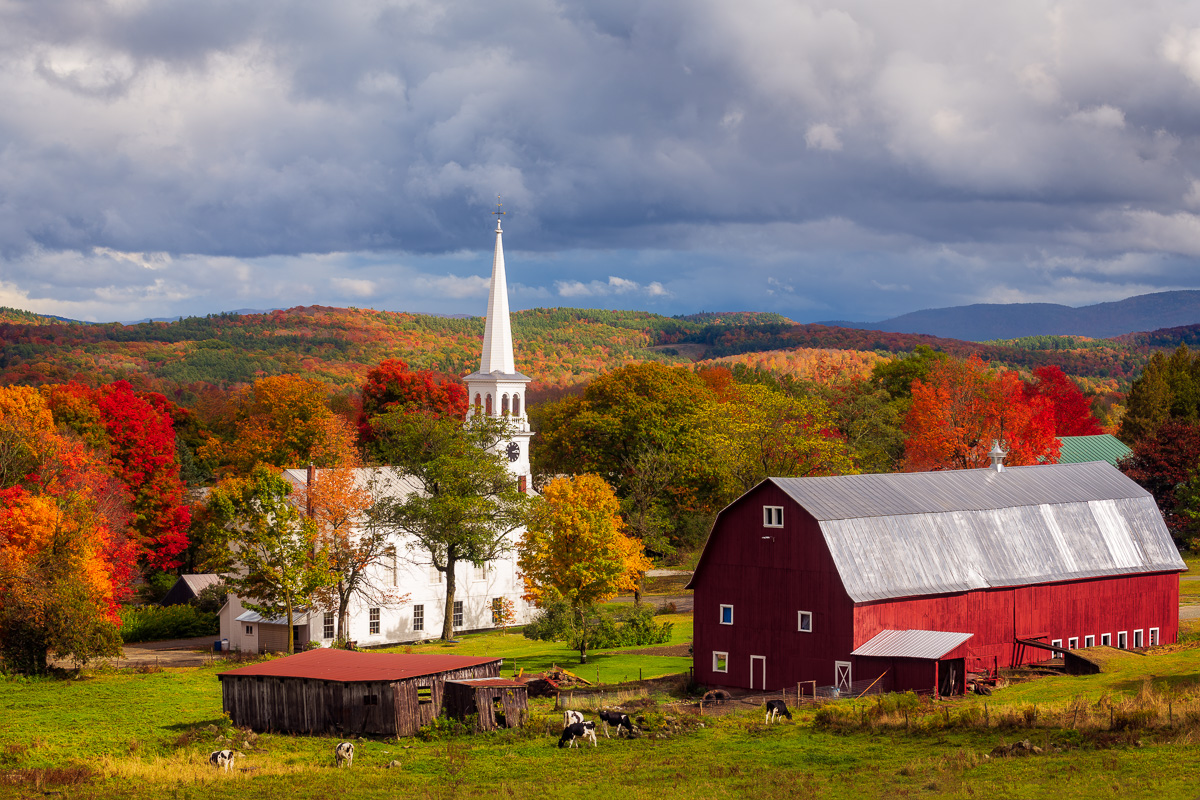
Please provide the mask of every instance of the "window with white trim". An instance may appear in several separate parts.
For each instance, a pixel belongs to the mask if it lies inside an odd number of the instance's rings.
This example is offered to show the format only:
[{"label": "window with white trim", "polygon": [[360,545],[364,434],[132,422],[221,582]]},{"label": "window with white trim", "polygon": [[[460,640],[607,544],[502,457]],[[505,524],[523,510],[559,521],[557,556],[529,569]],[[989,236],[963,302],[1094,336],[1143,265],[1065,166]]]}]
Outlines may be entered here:
[{"label": "window with white trim", "polygon": [[330,639],[334,638],[335,632],[335,612],[331,611],[325,611],[323,617],[323,639]]},{"label": "window with white trim", "polygon": [[1068,639],[1068,649],[1071,650],[1078,649],[1079,645],[1079,637],[1072,637]]},{"label": "window with white trim", "polygon": [[812,612],[806,611],[798,611],[798,632],[812,632],[813,628],[813,616]]},{"label": "window with white trim", "polygon": [[424,608],[423,604],[418,604],[413,606],[413,630],[416,632],[424,631]]},{"label": "window with white trim", "polygon": [[728,652],[713,651],[713,666],[712,668],[714,672],[724,673],[728,673]]},{"label": "window with white trim", "polygon": [[430,584],[437,584],[442,582],[442,574],[432,563],[428,568],[428,580]]},{"label": "window with white trim", "polygon": [[1133,646],[1135,649],[1139,649],[1143,647],[1143,631],[1140,629],[1133,631]]},{"label": "window with white trim", "polygon": [[456,629],[463,627],[464,621],[464,608],[463,601],[459,600],[455,600],[453,607],[452,626]]},{"label": "window with white trim", "polygon": [[[1062,639],[1056,639],[1051,641],[1051,647],[1061,648],[1063,643]],[[1056,651],[1052,653],[1052,657],[1060,657],[1060,652]]]},{"label": "window with white trim", "polygon": [[369,634],[376,635],[380,633],[380,608],[371,608],[369,611]]},{"label": "window with white trim", "polygon": [[254,629],[252,625],[246,625],[245,627],[245,631],[246,635],[253,635],[254,631]]},{"label": "window with white trim", "polygon": [[396,551],[394,547],[390,546],[386,548],[384,555],[384,567],[386,574],[387,585],[395,588],[398,584],[398,563]]},{"label": "window with white trim", "polygon": [[1095,645],[1095,635],[1088,635],[1084,637],[1084,646],[1089,648]]},{"label": "window with white trim", "polygon": [[782,506],[763,506],[763,520],[764,527],[783,527],[783,512],[784,510]]},{"label": "window with white trim", "polygon": [[1159,638],[1160,632],[1159,628],[1149,628],[1148,644],[1152,647],[1160,644]]},{"label": "window with white trim", "polygon": [[1106,633],[1101,635],[1101,646],[1111,646],[1111,633]]},{"label": "window with white trim", "polygon": [[1123,631],[1117,633],[1117,645],[1118,649],[1128,649],[1128,639],[1127,632]]},{"label": "window with white trim", "polygon": [[478,582],[487,580],[488,570],[488,566],[486,562],[479,565],[472,565],[472,580]]},{"label": "window with white trim", "polygon": [[720,608],[719,620],[722,625],[733,625],[733,605],[723,605]]}]

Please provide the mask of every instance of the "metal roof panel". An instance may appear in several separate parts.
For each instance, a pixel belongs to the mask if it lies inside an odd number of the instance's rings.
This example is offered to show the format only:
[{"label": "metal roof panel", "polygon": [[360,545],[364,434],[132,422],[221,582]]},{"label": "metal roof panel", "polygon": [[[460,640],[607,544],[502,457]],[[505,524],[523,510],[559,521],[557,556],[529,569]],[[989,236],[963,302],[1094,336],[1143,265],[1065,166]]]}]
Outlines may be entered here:
[{"label": "metal roof panel", "polygon": [[969,633],[921,630],[884,630],[851,653],[856,656],[914,658],[935,660],[940,658],[958,647],[974,635]]},{"label": "metal roof panel", "polygon": [[491,663],[500,663],[502,659],[491,657],[470,657],[427,654],[389,654],[357,652],[331,648],[323,648],[219,673],[218,675],[288,677],[343,682],[394,681],[458,670]]}]

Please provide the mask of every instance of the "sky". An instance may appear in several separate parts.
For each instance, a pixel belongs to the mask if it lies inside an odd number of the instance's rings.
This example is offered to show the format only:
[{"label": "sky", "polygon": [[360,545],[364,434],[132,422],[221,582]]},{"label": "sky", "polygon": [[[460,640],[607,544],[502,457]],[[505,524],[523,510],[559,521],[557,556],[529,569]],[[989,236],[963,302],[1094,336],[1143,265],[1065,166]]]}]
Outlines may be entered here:
[{"label": "sky", "polygon": [[497,197],[502,196],[511,306],[642,309],[665,314],[744,310],[777,312],[796,320],[878,320],[914,310],[981,302],[1051,302],[1078,306],[1163,290],[1200,288],[1200,3],[1178,0],[817,2],[754,0],[621,0],[457,2],[453,0],[0,0],[0,305],[96,322],[319,304],[445,314],[484,313]]}]

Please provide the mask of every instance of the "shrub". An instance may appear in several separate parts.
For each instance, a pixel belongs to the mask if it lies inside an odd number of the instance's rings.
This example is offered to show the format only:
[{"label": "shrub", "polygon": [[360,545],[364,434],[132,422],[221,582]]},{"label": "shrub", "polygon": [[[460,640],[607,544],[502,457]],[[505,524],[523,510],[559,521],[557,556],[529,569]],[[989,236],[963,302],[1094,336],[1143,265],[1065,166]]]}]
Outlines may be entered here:
[{"label": "shrub", "polygon": [[227,600],[227,587],[222,583],[216,583],[203,588],[198,595],[188,603],[201,612],[218,613]]},{"label": "shrub", "polygon": [[121,611],[120,637],[125,643],[219,635],[219,619],[217,614],[199,611],[189,604],[164,607],[153,606],[139,607],[125,607]]}]

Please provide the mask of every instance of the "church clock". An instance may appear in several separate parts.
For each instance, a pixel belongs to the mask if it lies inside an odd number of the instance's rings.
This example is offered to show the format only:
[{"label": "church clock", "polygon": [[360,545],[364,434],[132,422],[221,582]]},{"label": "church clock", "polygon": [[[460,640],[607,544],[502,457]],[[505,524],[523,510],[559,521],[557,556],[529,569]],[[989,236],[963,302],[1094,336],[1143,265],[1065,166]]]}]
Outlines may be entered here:
[{"label": "church clock", "polygon": [[520,445],[516,442],[510,442],[505,449],[505,452],[510,462],[516,462],[520,457],[521,450],[520,449]]}]

